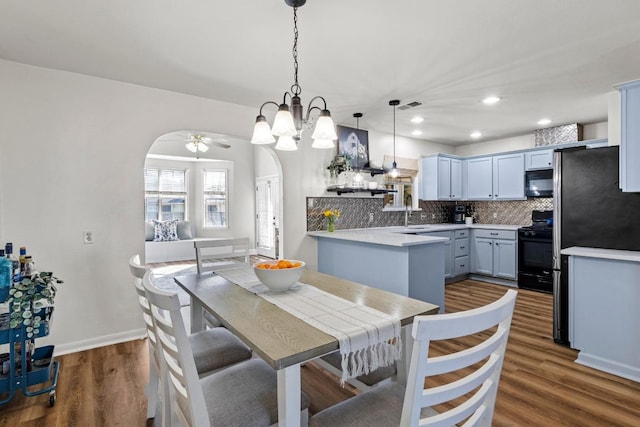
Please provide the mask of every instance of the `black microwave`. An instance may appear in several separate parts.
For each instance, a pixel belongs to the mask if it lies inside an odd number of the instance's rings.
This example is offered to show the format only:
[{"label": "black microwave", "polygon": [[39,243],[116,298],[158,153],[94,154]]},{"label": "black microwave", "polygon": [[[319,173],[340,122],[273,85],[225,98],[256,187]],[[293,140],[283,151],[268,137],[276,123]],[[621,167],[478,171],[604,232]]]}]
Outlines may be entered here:
[{"label": "black microwave", "polygon": [[553,197],[553,169],[544,169],[546,170],[525,171],[525,195],[528,197]]}]

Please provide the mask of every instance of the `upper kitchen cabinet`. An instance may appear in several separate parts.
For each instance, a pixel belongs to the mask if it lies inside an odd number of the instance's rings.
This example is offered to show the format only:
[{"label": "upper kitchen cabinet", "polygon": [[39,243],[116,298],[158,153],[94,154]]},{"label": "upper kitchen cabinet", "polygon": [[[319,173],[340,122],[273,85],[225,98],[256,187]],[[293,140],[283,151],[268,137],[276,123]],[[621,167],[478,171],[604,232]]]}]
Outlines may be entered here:
[{"label": "upper kitchen cabinet", "polygon": [[493,200],[493,164],[491,156],[485,158],[474,158],[466,160],[466,198],[470,200]]},{"label": "upper kitchen cabinet", "polygon": [[547,150],[541,150],[531,151],[525,152],[525,168],[528,172],[530,170],[553,169],[553,149],[549,149]]},{"label": "upper kitchen cabinet", "polygon": [[493,157],[493,192],[494,200],[510,200],[525,199],[524,178],[524,157],[523,153],[507,154]]},{"label": "upper kitchen cabinet", "polygon": [[524,186],[524,153],[515,153],[491,157],[473,158],[466,160],[466,199],[471,200],[518,200],[525,199]]},{"label": "upper kitchen cabinet", "polygon": [[640,85],[640,81],[633,81],[635,82],[626,83],[618,87],[621,93],[621,104],[620,119],[621,123],[620,146],[620,188],[626,192],[640,192]]},{"label": "upper kitchen cabinet", "polygon": [[421,175],[422,177],[420,198],[424,200],[458,200],[462,198],[462,160],[455,158],[439,155],[423,158],[421,162]]}]

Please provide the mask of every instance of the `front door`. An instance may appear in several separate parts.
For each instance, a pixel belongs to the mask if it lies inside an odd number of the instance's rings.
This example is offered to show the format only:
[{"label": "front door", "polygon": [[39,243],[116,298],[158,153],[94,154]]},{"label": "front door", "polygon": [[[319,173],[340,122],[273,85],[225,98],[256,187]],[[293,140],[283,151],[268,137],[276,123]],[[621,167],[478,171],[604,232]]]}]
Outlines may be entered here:
[{"label": "front door", "polygon": [[279,199],[279,177],[264,177],[256,179],[256,245],[258,255],[269,257],[274,259],[278,258],[278,251],[279,219],[278,215],[279,209],[278,203]]}]

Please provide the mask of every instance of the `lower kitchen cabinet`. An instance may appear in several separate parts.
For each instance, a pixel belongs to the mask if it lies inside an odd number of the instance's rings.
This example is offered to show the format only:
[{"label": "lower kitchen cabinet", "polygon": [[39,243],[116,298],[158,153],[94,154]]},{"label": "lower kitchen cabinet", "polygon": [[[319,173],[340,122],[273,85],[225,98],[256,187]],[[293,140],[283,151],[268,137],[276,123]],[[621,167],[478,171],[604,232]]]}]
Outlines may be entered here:
[{"label": "lower kitchen cabinet", "polygon": [[517,247],[516,232],[508,230],[499,230],[478,229],[473,230],[472,245],[472,255],[471,272],[484,275],[505,279],[516,280],[517,276]]},{"label": "lower kitchen cabinet", "polygon": [[470,269],[469,261],[470,247],[469,229],[465,229],[463,230],[458,230],[454,231],[454,240],[453,247],[454,245],[453,264],[453,276],[458,276],[469,273]]},{"label": "lower kitchen cabinet", "polygon": [[419,233],[422,235],[426,235],[434,237],[444,237],[449,239],[449,241],[445,243],[445,257],[444,278],[446,279],[450,278],[454,276],[454,266],[453,262],[454,258],[454,247],[452,243],[453,232],[449,231],[443,231],[441,232]]}]

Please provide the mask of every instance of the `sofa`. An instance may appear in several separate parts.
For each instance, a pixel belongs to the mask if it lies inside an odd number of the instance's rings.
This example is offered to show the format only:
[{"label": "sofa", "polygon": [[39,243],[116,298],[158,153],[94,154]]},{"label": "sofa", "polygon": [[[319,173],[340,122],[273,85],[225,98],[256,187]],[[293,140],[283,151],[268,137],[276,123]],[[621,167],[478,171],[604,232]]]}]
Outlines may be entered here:
[{"label": "sofa", "polygon": [[199,240],[208,240],[208,238],[201,238],[193,237],[193,231],[190,221],[178,221],[176,225],[176,234],[172,236],[176,240],[164,240],[168,236],[158,236],[153,221],[145,221],[145,263],[155,263],[177,261],[195,260],[196,256],[195,254],[194,241]]}]

